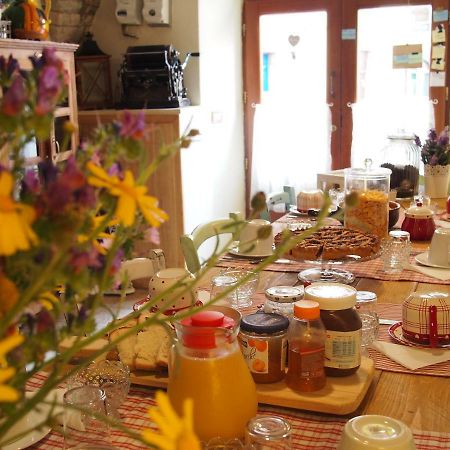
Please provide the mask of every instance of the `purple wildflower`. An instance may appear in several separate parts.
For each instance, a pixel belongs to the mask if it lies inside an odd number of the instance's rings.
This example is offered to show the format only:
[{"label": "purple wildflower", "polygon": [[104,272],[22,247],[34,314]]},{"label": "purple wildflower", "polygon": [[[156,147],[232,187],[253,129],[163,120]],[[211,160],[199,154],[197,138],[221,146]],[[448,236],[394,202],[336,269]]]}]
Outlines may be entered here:
[{"label": "purple wildflower", "polygon": [[140,139],[143,135],[145,128],[145,118],[144,113],[145,112],[141,111],[137,114],[133,114],[129,111],[125,111],[122,120],[120,124],[120,129],[119,136],[127,138]]},{"label": "purple wildflower", "polygon": [[29,193],[36,194],[38,193],[40,189],[40,185],[39,180],[35,171],[34,170],[30,170],[26,172],[22,182],[22,191],[24,194]]},{"label": "purple wildflower", "polygon": [[25,104],[27,97],[26,91],[23,78],[20,76],[16,76],[13,81],[10,87],[6,91],[3,97],[1,108],[2,113],[8,116],[15,116],[19,114],[22,110]]},{"label": "purple wildflower", "polygon": [[101,267],[100,255],[95,248],[92,248],[88,251],[80,251],[76,249],[71,249],[71,256],[69,260],[69,264],[75,273],[80,273],[83,269],[90,268],[92,269]]},{"label": "purple wildflower", "polygon": [[159,231],[158,229],[154,227],[149,227],[144,233],[144,239],[147,241],[156,245],[160,245],[160,236]]},{"label": "purple wildflower", "polygon": [[421,141],[419,136],[415,135],[414,134],[414,138],[415,144],[419,147],[423,146],[422,145]]},{"label": "purple wildflower", "polygon": [[0,56],[0,76],[3,78],[10,79],[14,73],[15,72],[19,69],[19,65],[17,60],[10,55],[8,59],[6,60],[5,56]]},{"label": "purple wildflower", "polygon": [[440,134],[437,141],[438,145],[445,146],[447,146],[449,142],[448,129],[448,127],[445,127],[443,131]]},{"label": "purple wildflower", "polygon": [[433,166],[438,164],[438,159],[437,155],[433,155],[430,159],[428,164]]},{"label": "purple wildflower", "polygon": [[108,175],[112,176],[116,176],[120,178],[124,177],[123,176],[123,171],[121,166],[120,163],[115,163],[109,168],[108,173]]},{"label": "purple wildflower", "polygon": [[38,165],[40,174],[41,174],[43,181],[45,186],[49,186],[48,185],[56,180],[58,175],[58,168],[54,165],[52,161],[48,160],[44,160],[44,161],[39,163]]},{"label": "purple wildflower", "polygon": [[437,134],[435,129],[430,129],[428,137],[431,141],[435,141],[437,138]]},{"label": "purple wildflower", "polygon": [[38,99],[35,110],[37,115],[44,115],[52,111],[62,90],[63,86],[61,78],[61,74],[57,67],[53,66],[44,66],[39,76],[38,87]]}]

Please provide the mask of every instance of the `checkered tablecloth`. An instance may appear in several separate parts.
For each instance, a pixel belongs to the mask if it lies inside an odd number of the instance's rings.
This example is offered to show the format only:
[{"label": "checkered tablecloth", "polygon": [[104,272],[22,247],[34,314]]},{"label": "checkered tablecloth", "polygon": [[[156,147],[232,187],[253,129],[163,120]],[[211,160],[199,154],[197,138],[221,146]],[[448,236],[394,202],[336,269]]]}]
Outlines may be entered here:
[{"label": "checkered tablecloth", "polygon": [[[337,448],[343,429],[347,419],[339,417],[306,413],[306,412],[290,409],[260,405],[258,414],[281,416],[291,424],[293,440],[292,448],[302,450],[316,449],[325,450],[333,450]],[[152,425],[147,417],[147,409],[155,405],[153,398],[154,389],[133,386],[127,398],[119,411],[122,417],[122,423],[131,430],[137,432]],[[412,430],[414,435],[414,439],[418,450],[434,450],[450,448],[450,434]],[[147,448],[129,438],[119,431],[111,431],[113,445],[120,449],[135,450]],[[43,450],[62,448],[63,439],[56,431],[52,431],[46,438],[29,448]],[[38,389],[44,378],[43,374],[38,376],[30,384],[30,390]]]}]

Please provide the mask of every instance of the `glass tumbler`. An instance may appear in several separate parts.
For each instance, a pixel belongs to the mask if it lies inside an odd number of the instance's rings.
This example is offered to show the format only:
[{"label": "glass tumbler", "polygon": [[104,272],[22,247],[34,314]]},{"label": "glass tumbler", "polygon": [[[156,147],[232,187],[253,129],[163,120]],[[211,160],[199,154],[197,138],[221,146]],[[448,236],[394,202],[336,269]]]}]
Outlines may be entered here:
[{"label": "glass tumbler", "polygon": [[119,361],[114,361],[105,360],[101,361],[95,361],[79,371],[75,375],[69,379],[68,384],[70,388],[78,387],[88,385],[98,387],[104,390],[106,395],[106,404],[107,414],[116,418],[121,418],[118,409],[125,399],[128,393],[130,385],[130,372],[128,366]]},{"label": "glass tumbler", "polygon": [[389,236],[386,240],[382,241],[382,253],[381,257],[383,264],[383,270],[387,273],[400,273],[409,263],[410,252],[411,250],[410,236],[409,232],[400,230],[394,230],[389,233]]},{"label": "glass tumbler", "polygon": [[[230,306],[236,309],[241,309],[249,306],[253,303],[251,297],[256,291],[259,280],[259,275],[243,269],[224,271],[219,275],[212,278],[211,285],[211,299],[217,298],[219,295],[223,295],[223,299],[227,300]],[[238,286],[239,281],[245,277],[249,277],[247,280]],[[226,294],[222,294],[229,290]]]},{"label": "glass tumbler", "polygon": [[361,342],[362,350],[366,350],[369,345],[377,338],[379,326],[379,319],[377,311],[377,297],[375,293],[367,291],[358,291],[356,295],[356,303],[355,307],[360,317],[362,324],[362,337]]},{"label": "glass tumbler", "polygon": [[283,418],[275,416],[257,416],[248,421],[246,432],[246,445],[253,450],[265,450],[269,449],[284,450],[290,450],[292,446],[291,425]]},{"label": "glass tumbler", "polygon": [[109,428],[106,422],[100,418],[106,416],[106,395],[103,389],[92,386],[83,386],[70,389],[64,394],[63,401],[63,409],[64,449],[67,450],[83,449],[95,446],[102,447],[111,443]]}]

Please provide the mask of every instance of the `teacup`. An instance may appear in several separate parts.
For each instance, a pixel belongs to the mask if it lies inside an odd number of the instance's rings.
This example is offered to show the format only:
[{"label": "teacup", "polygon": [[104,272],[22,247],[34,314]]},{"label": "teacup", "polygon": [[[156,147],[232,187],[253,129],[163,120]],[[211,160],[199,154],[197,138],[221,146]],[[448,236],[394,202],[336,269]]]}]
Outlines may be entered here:
[{"label": "teacup", "polygon": [[402,328],[403,336],[410,341],[428,345],[434,347],[440,344],[446,344],[450,343],[450,299],[447,293],[439,292],[420,293],[414,292],[403,302],[402,309]]},{"label": "teacup", "polygon": [[270,226],[270,222],[262,219],[255,219],[247,222],[240,233],[239,238],[239,252],[251,256],[270,255],[273,251],[273,246],[274,240],[272,231],[266,238],[258,238],[259,231],[264,227]]},{"label": "teacup", "polygon": [[437,228],[434,233],[431,242],[428,252],[428,259],[429,263],[436,265],[442,266],[446,266],[450,267],[450,229],[446,228]]},{"label": "teacup", "polygon": [[[185,290],[185,286],[193,281],[194,277],[185,268],[167,268],[161,270],[151,277],[148,285],[149,293],[148,295],[149,301],[153,301],[157,296],[170,289],[164,296],[157,301],[151,311],[162,309],[165,314],[174,314],[179,311],[194,305],[196,301],[193,294],[193,289]],[[175,284],[183,279],[184,286],[174,287]]]}]

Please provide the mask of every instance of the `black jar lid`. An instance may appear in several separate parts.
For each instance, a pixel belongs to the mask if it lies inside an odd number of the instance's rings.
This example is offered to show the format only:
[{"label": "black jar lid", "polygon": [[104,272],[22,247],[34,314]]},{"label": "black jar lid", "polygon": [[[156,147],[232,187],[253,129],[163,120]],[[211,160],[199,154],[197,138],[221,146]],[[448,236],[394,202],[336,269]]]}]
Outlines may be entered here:
[{"label": "black jar lid", "polygon": [[279,314],[273,313],[259,312],[242,317],[240,326],[241,330],[246,331],[253,332],[259,334],[269,334],[284,331],[288,328],[289,324],[289,319],[286,317]]}]

